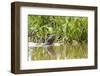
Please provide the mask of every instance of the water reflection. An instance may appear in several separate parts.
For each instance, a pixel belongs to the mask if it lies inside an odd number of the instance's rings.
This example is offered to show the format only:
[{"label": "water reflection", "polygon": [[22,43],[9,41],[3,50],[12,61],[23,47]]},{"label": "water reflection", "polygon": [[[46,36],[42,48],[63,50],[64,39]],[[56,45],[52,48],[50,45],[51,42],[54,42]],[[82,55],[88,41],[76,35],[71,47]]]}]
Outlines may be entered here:
[{"label": "water reflection", "polygon": [[49,45],[45,47],[49,54],[53,56],[56,56],[56,53],[52,45],[49,46]]},{"label": "water reflection", "polygon": [[65,59],[74,59],[87,58],[88,56],[88,51],[87,44],[81,44],[83,45],[78,44],[73,46],[74,45],[69,44],[59,45],[55,45],[51,44],[53,45],[48,45],[36,47],[29,49],[30,52],[31,50],[30,57],[31,55],[31,60],[50,60]]}]

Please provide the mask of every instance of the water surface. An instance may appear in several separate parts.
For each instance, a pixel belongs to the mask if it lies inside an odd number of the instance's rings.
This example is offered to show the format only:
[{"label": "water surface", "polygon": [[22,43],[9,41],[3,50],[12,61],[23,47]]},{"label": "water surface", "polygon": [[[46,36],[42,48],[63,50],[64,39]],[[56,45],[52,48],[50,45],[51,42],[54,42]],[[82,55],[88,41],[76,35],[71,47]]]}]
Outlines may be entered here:
[{"label": "water surface", "polygon": [[[89,57],[88,56],[88,50],[87,45],[85,42],[84,44],[80,44],[74,45],[70,44],[66,44],[58,46],[50,46],[46,48],[47,47],[36,47],[29,49],[30,54],[29,55],[32,61],[33,60],[55,60],[60,59],[58,60],[71,59],[81,59]],[[52,50],[51,51],[51,52],[48,51]]]}]

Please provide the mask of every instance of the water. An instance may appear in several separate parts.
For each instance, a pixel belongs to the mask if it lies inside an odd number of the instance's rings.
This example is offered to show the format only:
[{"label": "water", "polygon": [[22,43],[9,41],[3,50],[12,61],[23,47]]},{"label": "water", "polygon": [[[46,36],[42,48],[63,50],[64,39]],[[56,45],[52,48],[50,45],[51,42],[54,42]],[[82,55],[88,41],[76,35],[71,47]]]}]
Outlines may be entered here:
[{"label": "water", "polygon": [[58,46],[54,46],[42,47],[36,47],[29,49],[30,55],[29,53],[30,59],[31,60],[56,60],[60,59],[58,60],[71,59],[78,59],[87,58],[88,56],[88,51],[87,44],[85,43],[83,44],[72,45],[70,44],[66,44]]}]

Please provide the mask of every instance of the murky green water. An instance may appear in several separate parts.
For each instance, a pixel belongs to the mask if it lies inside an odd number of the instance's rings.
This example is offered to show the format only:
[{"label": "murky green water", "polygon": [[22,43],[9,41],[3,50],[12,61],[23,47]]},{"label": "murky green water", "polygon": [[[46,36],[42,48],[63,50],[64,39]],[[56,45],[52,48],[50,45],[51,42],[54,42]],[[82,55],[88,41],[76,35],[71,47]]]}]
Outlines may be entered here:
[{"label": "murky green water", "polygon": [[29,51],[31,51],[29,55],[30,55],[31,60],[50,60],[65,59],[76,59],[87,58],[88,56],[88,51],[87,44],[76,44],[78,45],[64,44],[66,45],[56,46],[51,46],[46,48],[42,47],[36,47],[32,49],[29,49]]}]

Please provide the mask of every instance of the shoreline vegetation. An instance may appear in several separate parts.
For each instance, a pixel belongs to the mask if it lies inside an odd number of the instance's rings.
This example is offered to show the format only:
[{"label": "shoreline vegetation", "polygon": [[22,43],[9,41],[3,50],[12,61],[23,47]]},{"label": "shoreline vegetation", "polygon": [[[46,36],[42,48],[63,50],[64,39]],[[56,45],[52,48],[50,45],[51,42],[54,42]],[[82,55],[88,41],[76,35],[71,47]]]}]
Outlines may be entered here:
[{"label": "shoreline vegetation", "polygon": [[[88,39],[87,41],[88,37],[88,17],[65,16],[42,16],[32,15],[28,15],[28,48],[29,56],[30,60],[56,60],[60,59],[58,60],[67,59],[78,59],[87,58],[88,56]],[[46,46],[43,45],[47,42],[48,38],[52,35],[56,36],[55,37],[55,39],[52,45],[44,47]],[[48,51],[52,51],[51,53],[53,52],[52,56]]]}]

